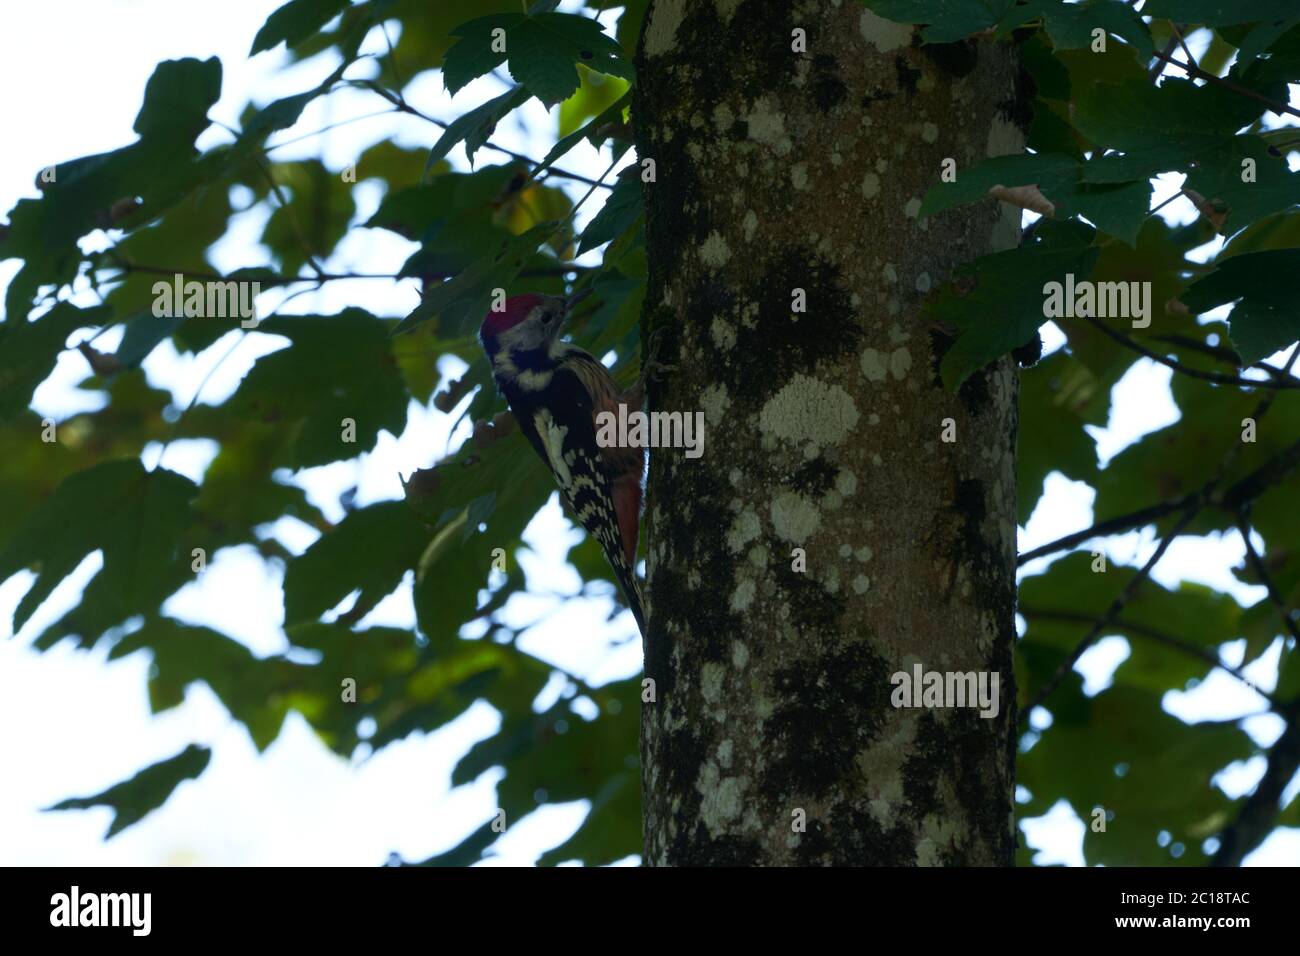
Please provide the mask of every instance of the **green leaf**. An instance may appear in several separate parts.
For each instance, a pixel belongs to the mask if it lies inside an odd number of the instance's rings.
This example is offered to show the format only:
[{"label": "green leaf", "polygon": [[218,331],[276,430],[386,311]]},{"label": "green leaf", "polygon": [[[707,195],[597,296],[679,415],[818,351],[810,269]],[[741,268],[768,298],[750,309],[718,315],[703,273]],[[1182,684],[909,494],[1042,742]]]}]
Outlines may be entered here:
[{"label": "green leaf", "polygon": [[1300,340],[1300,300],[1296,295],[1292,280],[1300,269],[1300,249],[1279,249],[1238,255],[1216,263],[1215,271],[1191,284],[1180,299],[1189,309],[1199,314],[1229,303],[1236,303],[1229,321],[1233,343],[1244,364],[1253,364]]},{"label": "green leaf", "polygon": [[1097,462],[1095,441],[1084,429],[1086,411],[1093,396],[1092,375],[1062,348],[1020,374],[1019,410],[1021,434],[1034,436],[1034,440],[1020,442],[1017,456],[1018,482],[1017,521],[1022,525],[1027,523],[1041,495],[1045,478],[1055,470],[1076,481],[1093,481]]},{"label": "green leaf", "polygon": [[954,182],[940,182],[931,187],[923,199],[918,215],[924,218],[956,206],[986,198],[989,190],[996,185],[1011,187],[1036,184],[1046,197],[1054,201],[1061,196],[1067,187],[1079,178],[1080,163],[1071,156],[1056,154],[1025,154],[989,158],[965,169],[957,169]]},{"label": "green leaf", "polygon": [[447,851],[430,857],[420,862],[412,864],[402,864],[407,866],[463,868],[468,867],[482,859],[485,852],[502,834],[496,827],[496,813],[492,819],[485,823],[458,844]]},{"label": "green leaf", "polygon": [[[1162,353],[1175,352],[1182,361],[1197,367],[1206,367],[1207,356],[1156,340],[1156,336],[1177,334],[1204,342],[1212,327],[1198,325],[1190,316],[1168,312],[1164,304],[1176,299],[1187,285],[1186,253],[1209,239],[1208,225],[1171,226],[1160,216],[1146,218],[1131,249],[1116,242],[1104,245],[1091,277],[1092,282],[1150,283],[1149,307],[1152,326],[1144,330],[1130,328],[1127,333],[1140,339],[1152,338],[1144,344]],[[1102,418],[1090,423],[1105,427],[1108,418],[1109,396],[1113,387],[1138,359],[1137,353],[1121,345],[1081,318],[1060,317],[1054,320],[1068,338],[1070,351],[1093,373],[1098,394],[1105,396]]]},{"label": "green leaf", "polygon": [[308,666],[291,662],[280,656],[258,658],[245,645],[208,627],[189,625],[166,617],[148,619],[141,628],[115,644],[108,659],[116,660],[144,649],[152,656],[149,678],[149,699],[153,714],[183,704],[187,687],[200,681],[210,687],[234,718],[245,724],[260,752],[276,739],[290,706],[285,689],[303,681]]},{"label": "green leaf", "polygon": [[62,301],[35,322],[13,321],[0,328],[0,420],[10,419],[26,408],[35,390],[50,374],[70,335],[79,328],[104,326],[111,320],[111,310],[101,307],[83,311]]},{"label": "green leaf", "polygon": [[[292,429],[292,466],[308,467],[351,458],[374,447],[381,429],[398,436],[405,426],[407,397],[400,374],[389,348],[386,323],[361,309],[349,309],[335,316],[279,316],[258,326],[261,332],[289,337],[292,346],[259,358],[228,403],[231,411],[255,421]],[[344,440],[345,419],[355,424],[355,441]]]},{"label": "green leaf", "polygon": [[[1300,199],[1300,173],[1290,172],[1285,157],[1275,156],[1269,152],[1267,142],[1259,136],[1243,135],[1233,137],[1212,152],[1201,157],[1183,185],[1197,192],[1212,203],[1226,206],[1227,214],[1220,231],[1227,236],[1267,216],[1295,208]],[[1245,182],[1243,162],[1251,160],[1254,168],[1253,181]]]},{"label": "green leaf", "polygon": [[88,809],[104,805],[114,811],[114,818],[106,834],[107,839],[137,822],[164,803],[180,783],[198,777],[207,767],[212,752],[208,747],[191,744],[177,755],[145,768],[130,779],[89,797],[66,799],[46,809],[53,811]]},{"label": "green leaf", "polygon": [[[391,191],[418,183],[421,179],[426,165],[427,151],[422,148],[405,148],[387,140],[382,140],[361,153],[356,162],[357,175],[360,180],[379,179],[385,182]],[[435,163],[430,169],[431,174],[443,174],[451,170],[448,163]]]},{"label": "green leaf", "polygon": [[1277,820],[1277,826],[1294,827],[1300,827],[1300,796],[1293,796],[1289,803],[1279,816]]},{"label": "green leaf", "polygon": [[[521,546],[520,535],[538,510],[555,491],[554,482],[537,454],[517,428],[482,449],[470,441],[452,460],[442,462],[406,485],[407,500],[419,514],[445,519],[419,561],[415,593],[415,604],[420,630],[432,640],[453,640],[465,623],[488,611],[480,605],[479,595],[493,566],[493,549],[501,547],[509,554]],[[463,533],[470,524],[468,506],[489,491],[496,493],[485,533]],[[508,596],[508,588],[496,593]]]},{"label": "green leaf", "polygon": [[954,392],[972,372],[1027,342],[1047,319],[1044,307],[1046,282],[1063,282],[1066,274],[1074,274],[1076,281],[1087,277],[1096,261],[1099,250],[1091,246],[1093,230],[1077,222],[1042,221],[1036,231],[1034,241],[1011,250],[986,256],[956,270],[956,275],[974,283],[974,287],[964,292],[958,282],[946,285],[938,297],[927,304],[926,316],[954,328],[958,337],[942,358],[940,372],[945,385]]},{"label": "green leaf", "polygon": [[559,158],[573,148],[580,140],[585,139],[598,146],[601,138],[599,134],[602,127],[609,123],[621,121],[623,112],[630,104],[630,93],[625,92],[585,125],[562,136],[547,154],[531,175],[536,178]]},{"label": "green leaf", "polygon": [[[580,718],[562,701],[541,714],[524,711],[503,724],[497,734],[473,746],[452,772],[453,787],[474,779],[492,766],[504,766],[506,774],[497,787],[499,806],[507,811],[507,819],[515,819],[536,807],[540,789],[546,802],[556,803],[585,798],[592,799],[592,811],[586,822],[594,828],[583,839],[545,854],[543,861],[550,864],[579,855],[590,863],[606,863],[639,851],[639,816],[634,812],[640,796],[636,749],[639,681],[627,680],[597,690],[593,696],[600,713],[593,721]],[[618,808],[617,821],[605,810]]]},{"label": "green leaf", "polygon": [[1300,214],[1288,213],[1269,216],[1255,223],[1234,235],[1216,257],[1217,262],[1243,253],[1285,248],[1300,247]]},{"label": "green leaf", "polygon": [[861,0],[864,6],[880,17],[902,23],[928,24],[920,35],[928,43],[949,43],[991,28],[1000,22],[1014,5],[1017,0]]},{"label": "green leaf", "polygon": [[255,37],[249,55],[272,49],[282,42],[291,49],[318,32],[331,20],[349,5],[349,0],[292,0],[275,11],[265,22]]},{"label": "green leaf", "polygon": [[594,70],[632,81],[634,74],[617,41],[605,34],[597,21],[575,14],[545,13],[540,15],[502,14],[483,17],[457,27],[452,33],[461,39],[447,53],[443,68],[444,84],[453,95],[471,81],[506,62],[513,77],[548,106],[564,100],[579,88],[580,79],[575,64],[581,63]]},{"label": "green leaf", "polygon": [[328,258],[346,233],[356,210],[351,187],[319,161],[313,160],[277,164],[271,172],[278,184],[289,192],[289,201],[273,211],[264,228],[261,240],[276,255],[285,274],[294,275],[306,264],[309,255],[317,260]]},{"label": "green leaf", "polygon": [[1105,33],[1119,37],[1132,47],[1140,59],[1147,61],[1152,57],[1153,47],[1149,30],[1130,5],[1119,0],[1092,0],[1082,3],[1063,3],[1059,0],[1031,0],[1027,5],[1013,8],[1001,24],[1001,29],[1007,32],[1030,21],[1042,18],[1047,33],[1056,49],[1083,49],[1092,47],[1094,29],[1101,28]]},{"label": "green leaf", "polygon": [[1027,38],[1021,47],[1021,57],[1023,65],[1033,77],[1038,98],[1060,101],[1069,101],[1071,90],[1071,83],[1069,71],[1053,49],[1044,43],[1040,35],[1034,34]]},{"label": "green leaf", "polygon": [[[413,569],[431,534],[403,502],[387,501],[356,510],[287,566],[284,583],[285,624],[314,620],[332,608],[354,591],[359,591],[356,607],[371,607],[397,588],[406,572]],[[360,555],[366,556],[364,561],[354,560]]]},{"label": "green leaf", "polygon": [[458,143],[465,143],[466,157],[472,167],[474,155],[489,139],[501,119],[528,99],[530,93],[521,86],[513,89],[464,114],[448,125],[442,135],[431,149],[425,166],[424,179],[428,178],[435,164],[446,158]]},{"label": "green leaf", "polygon": [[[1161,694],[1119,684],[1081,703],[1077,717],[1055,710],[1056,721],[1018,761],[1017,781],[1034,795],[1022,814],[1043,812],[1063,797],[1086,820],[1097,805],[1113,813],[1104,834],[1085,830],[1084,849],[1088,864],[1123,865],[1204,865],[1207,861],[1201,844],[1229,821],[1232,803],[1212,781],[1218,772],[1232,762],[1250,757],[1256,749],[1236,722],[1187,724],[1161,710]],[[1171,854],[1172,841],[1184,845],[1180,858]],[[1173,839],[1157,840],[1162,831]]]},{"label": "green leaf", "polygon": [[14,613],[14,629],[20,628],[58,584],[92,551],[103,550],[103,567],[94,580],[126,615],[160,600],[171,592],[158,593],[163,571],[182,562],[188,570],[189,544],[183,539],[190,522],[189,502],[198,490],[190,480],[160,467],[147,473],[137,458],[107,462],[77,473],[64,480],[47,500],[32,510],[0,556],[0,581],[33,564],[39,567],[36,579]]},{"label": "green leaf", "polygon": [[1130,247],[1136,246],[1140,232],[1151,206],[1152,185],[1146,178],[1126,183],[1078,183],[1073,192],[1063,199],[1064,208],[1076,212],[1097,226],[1100,231],[1120,239]]},{"label": "green leaf", "polygon": [[591,808],[581,827],[567,840],[542,854],[537,862],[540,867],[577,859],[589,866],[604,866],[640,851],[642,803],[639,772],[630,771],[615,776],[605,783],[593,798]]},{"label": "green leaf", "polygon": [[486,494],[478,497],[469,503],[466,510],[466,516],[462,532],[462,543],[478,532],[482,524],[486,523],[495,509],[496,492],[490,491]]},{"label": "green leaf", "polygon": [[[1117,454],[1098,475],[1093,517],[1099,522],[1199,490],[1219,471],[1225,461],[1232,462],[1221,477],[1221,487],[1229,487],[1300,439],[1300,417],[1284,415],[1268,418],[1269,426],[1260,428],[1255,441],[1242,443],[1242,419],[1254,415],[1259,396],[1239,389],[1209,388],[1202,382],[1175,373],[1169,386],[1182,417],[1177,423],[1149,432]],[[1188,530],[1194,535],[1235,527],[1231,517],[1218,509],[1203,509]],[[1169,517],[1156,525],[1167,528],[1174,519]]]},{"label": "green leaf", "polygon": [[141,312],[126,321],[123,338],[114,356],[122,368],[135,368],[148,357],[156,346],[169,337],[186,321],[185,316],[155,316],[150,312]]},{"label": "green leaf", "polygon": [[523,234],[502,241],[494,254],[481,259],[451,279],[438,285],[425,295],[420,304],[393,329],[393,335],[405,333],[438,316],[442,317],[444,334],[450,336],[462,335],[472,321],[485,315],[493,288],[507,288],[540,245],[555,232],[559,223],[547,222],[534,227]]},{"label": "green leaf", "polygon": [[294,126],[305,107],[314,99],[330,91],[341,78],[355,57],[355,50],[343,52],[349,53],[330,75],[315,88],[276,100],[244,119],[240,138],[234,149],[235,155],[242,156],[254,150],[272,132]]},{"label": "green leaf", "polygon": [[[559,119],[559,132],[561,137],[566,137],[582,128],[585,120],[595,117],[602,118],[602,122],[621,119],[622,112],[629,104],[628,92],[630,87],[627,81],[590,70],[580,64],[581,84],[579,90],[561,104]],[[622,104],[616,112],[610,109],[616,104]]]},{"label": "green leaf", "polygon": [[1300,23],[1300,17],[1294,15],[1285,19],[1261,22],[1252,26],[1243,26],[1215,31],[1224,39],[1238,47],[1238,55],[1233,68],[1246,68],[1267,51],[1281,38]]},{"label": "green leaf", "polygon": [[1258,117],[1264,107],[1251,99],[1216,86],[1197,86],[1189,81],[1170,77],[1156,87],[1144,80],[1131,80],[1120,83],[1094,83],[1078,93],[1073,121],[1077,129],[1094,142],[1119,152],[1101,157],[1088,164],[1085,182],[1125,182],[1176,169],[1186,169],[1224,147],[1238,130]]},{"label": "green leaf", "polygon": [[208,124],[206,113],[219,94],[221,68],[217,59],[168,61],[159,64],[149,82],[135,126],[142,139],[123,149],[55,164],[55,181],[46,184],[41,200],[20,199],[11,212],[7,232],[0,241],[0,259],[17,257],[26,260],[5,294],[5,313],[11,317],[25,317],[38,290],[46,284],[65,285],[75,280],[83,257],[76,241],[91,230],[110,227],[114,222],[114,208],[120,200],[141,200],[128,221],[143,222],[160,215],[199,183],[212,177],[226,160],[216,153],[198,157],[192,142]]},{"label": "green leaf", "polygon": [[[1101,636],[1120,635],[1128,639],[1131,654],[1115,669],[1114,682],[1153,691],[1184,690],[1207,675],[1213,666],[1201,657],[1170,646],[1170,641],[1211,652],[1239,636],[1243,609],[1232,596],[1204,586],[1186,582],[1173,590],[1147,579],[1127,602],[1115,623],[1105,629]],[[1087,552],[1075,552],[1054,562],[1045,573],[1024,578],[1019,587],[1018,605],[1027,625],[1022,641],[1070,652],[1136,576],[1135,568],[1108,564],[1105,571],[1093,571],[1093,557]]]},{"label": "green leaf", "polygon": [[[502,13],[475,19],[454,28],[450,34],[460,39],[446,52],[442,67],[443,82],[449,94],[454,96],[458,91],[478,77],[485,75],[506,61],[509,49],[508,36],[510,30],[527,17],[521,13]],[[496,30],[505,31],[506,44],[500,43],[501,34],[493,35]]]},{"label": "green leaf", "polygon": [[257,111],[244,125],[243,138],[249,142],[264,138],[274,131],[288,128],[294,125],[307,105],[321,93],[317,90],[310,90],[305,92],[278,99]]},{"label": "green leaf", "polygon": [[221,96],[222,70],[220,60],[213,57],[202,61],[191,58],[160,62],[147,83],[143,104],[134,124],[134,129],[143,139],[156,137],[190,144],[210,124],[206,114]]},{"label": "green leaf", "polygon": [[579,254],[611,241],[627,231],[644,212],[641,182],[635,174],[619,178],[601,210],[593,218],[584,231],[578,249]]},{"label": "green leaf", "polygon": [[1124,183],[1093,184],[1080,181],[1085,166],[1072,156],[1056,153],[994,157],[958,172],[953,183],[940,182],[929,190],[922,203],[920,215],[924,217],[958,205],[983,199],[994,186],[1014,187],[1033,185],[1055,206],[1054,216],[1061,218],[1082,214],[1103,231],[1122,239],[1131,246],[1136,243],[1138,231],[1149,207],[1150,185],[1146,180]]},{"label": "green leaf", "polygon": [[1172,19],[1178,22],[1201,23],[1212,26],[1221,26],[1287,18],[1295,13],[1294,0],[1188,0],[1148,0],[1141,11],[1146,16]]},{"label": "green leaf", "polygon": [[390,192],[370,220],[364,223],[364,227],[388,229],[411,240],[428,242],[443,232],[463,244],[471,225],[464,215],[469,210],[481,219],[489,217],[493,207],[510,188],[511,180],[520,174],[515,166],[488,166],[471,174],[447,173],[433,177],[427,183]]}]

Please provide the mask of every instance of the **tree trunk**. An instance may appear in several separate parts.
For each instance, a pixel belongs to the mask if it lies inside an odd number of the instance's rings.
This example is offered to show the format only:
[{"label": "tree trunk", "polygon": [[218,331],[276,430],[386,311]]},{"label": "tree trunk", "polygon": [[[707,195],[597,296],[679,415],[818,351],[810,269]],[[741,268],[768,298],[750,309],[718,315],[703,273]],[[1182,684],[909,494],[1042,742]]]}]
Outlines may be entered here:
[{"label": "tree trunk", "polygon": [[[645,665],[655,696],[643,706],[644,861],[648,865],[1011,865],[1014,857],[1015,688],[1013,679],[1017,379],[1008,357],[973,376],[956,396],[942,389],[935,369],[948,339],[920,318],[921,300],[961,263],[1018,241],[1018,216],[989,202],[918,222],[918,203],[950,156],[960,170],[987,156],[1020,150],[1022,99],[1014,48],[990,41],[922,48],[907,27],[881,20],[851,0],[654,0],[640,42],[634,118],[639,161],[654,160],[654,180],[644,185],[650,271],[643,327],[666,330],[659,359],[677,368],[649,390],[651,409],[705,413],[706,443],[698,460],[675,448],[652,452],[646,520],[650,622]],[[895,707],[895,674],[913,675],[916,664],[928,671],[997,673],[1001,689],[996,717],[969,707]]]}]

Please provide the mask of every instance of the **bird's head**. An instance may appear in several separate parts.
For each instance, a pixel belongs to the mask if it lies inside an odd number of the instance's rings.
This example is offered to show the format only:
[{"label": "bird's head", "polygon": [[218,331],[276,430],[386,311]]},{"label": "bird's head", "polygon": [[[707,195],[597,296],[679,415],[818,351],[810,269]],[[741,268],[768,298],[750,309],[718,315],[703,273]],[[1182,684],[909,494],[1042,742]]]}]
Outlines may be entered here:
[{"label": "bird's head", "polygon": [[590,294],[590,288],[566,297],[531,293],[517,295],[507,299],[501,311],[489,310],[481,326],[478,338],[490,355],[500,351],[521,352],[547,350],[557,340],[565,318],[576,304]]}]

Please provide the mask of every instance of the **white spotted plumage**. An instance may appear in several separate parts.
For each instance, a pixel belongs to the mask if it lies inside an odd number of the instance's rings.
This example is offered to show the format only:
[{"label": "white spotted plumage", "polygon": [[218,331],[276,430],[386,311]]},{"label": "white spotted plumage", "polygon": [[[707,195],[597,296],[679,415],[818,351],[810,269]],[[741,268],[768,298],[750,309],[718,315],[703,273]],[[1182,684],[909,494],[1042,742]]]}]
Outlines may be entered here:
[{"label": "white spotted plumage", "polygon": [[599,542],[643,635],[645,626],[640,587],[633,571],[638,533],[644,453],[636,449],[600,447],[596,440],[595,414],[611,408],[622,397],[607,369],[585,351],[558,338],[560,320],[574,301],[539,295],[520,295],[507,300],[504,312],[488,313],[479,334],[498,387],[508,402],[523,433],[549,468],[572,515]]}]

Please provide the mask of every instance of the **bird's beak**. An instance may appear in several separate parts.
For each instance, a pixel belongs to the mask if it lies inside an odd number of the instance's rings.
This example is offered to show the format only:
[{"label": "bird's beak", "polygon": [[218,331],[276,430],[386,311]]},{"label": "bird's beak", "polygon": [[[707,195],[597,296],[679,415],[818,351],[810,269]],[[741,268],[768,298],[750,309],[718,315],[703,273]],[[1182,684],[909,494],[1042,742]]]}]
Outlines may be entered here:
[{"label": "bird's beak", "polygon": [[565,308],[566,314],[572,312],[576,305],[591,295],[593,291],[592,287],[588,286],[580,290],[576,291],[565,299]]}]

